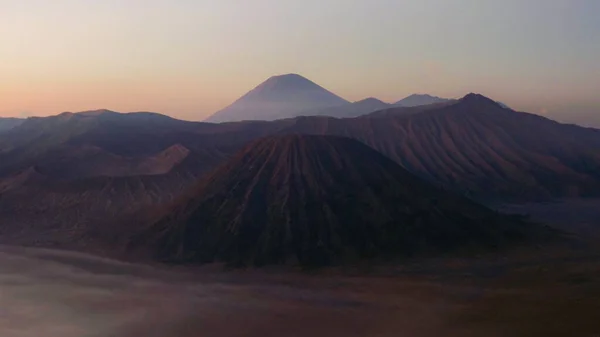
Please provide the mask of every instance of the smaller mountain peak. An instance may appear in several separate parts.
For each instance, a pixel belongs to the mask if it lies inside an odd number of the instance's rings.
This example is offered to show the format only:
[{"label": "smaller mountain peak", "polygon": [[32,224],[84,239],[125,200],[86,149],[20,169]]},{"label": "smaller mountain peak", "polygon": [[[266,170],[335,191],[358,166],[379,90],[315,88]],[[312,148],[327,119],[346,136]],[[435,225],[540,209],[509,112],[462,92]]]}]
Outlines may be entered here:
[{"label": "smaller mountain peak", "polygon": [[437,98],[439,99],[440,97],[435,96],[427,94],[415,93],[410,95],[406,98]]},{"label": "smaller mountain peak", "polygon": [[476,93],[472,92],[467,94],[461,99],[466,100],[491,100],[491,99],[479,93]]},{"label": "smaller mountain peak", "polygon": [[356,104],[382,104],[380,105],[386,104],[386,103],[374,97],[370,97],[354,102]]},{"label": "smaller mountain peak", "polygon": [[497,106],[500,106],[497,102],[483,95],[476,93],[469,93],[460,100],[460,102],[462,102],[470,104],[490,104],[490,103]]},{"label": "smaller mountain peak", "polygon": [[440,103],[447,102],[450,100],[443,98],[427,94],[422,94],[416,93],[410,95],[399,101],[393,104],[406,107],[410,107]]},{"label": "smaller mountain peak", "polygon": [[469,105],[486,106],[490,106],[499,107],[503,109],[512,110],[509,106],[499,101],[494,100],[481,94],[475,93],[469,93],[458,101]]},{"label": "smaller mountain peak", "polygon": [[463,99],[479,99],[483,98],[487,99],[488,98],[483,95],[478,93],[471,92],[464,96]]}]

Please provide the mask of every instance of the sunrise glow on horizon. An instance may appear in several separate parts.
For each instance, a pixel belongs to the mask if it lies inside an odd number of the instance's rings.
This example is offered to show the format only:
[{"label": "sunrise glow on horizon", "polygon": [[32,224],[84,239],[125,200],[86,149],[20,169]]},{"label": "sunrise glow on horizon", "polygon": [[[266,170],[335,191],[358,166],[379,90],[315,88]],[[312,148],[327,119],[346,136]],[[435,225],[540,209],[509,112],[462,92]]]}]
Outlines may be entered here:
[{"label": "sunrise glow on horizon", "polygon": [[118,111],[154,111],[185,119],[200,120],[229,104],[270,76],[295,72],[351,101],[373,96],[391,103],[413,93],[424,93],[451,98],[459,97],[469,92],[480,92],[520,110],[542,113],[600,113],[600,19],[600,0],[518,0],[496,1],[452,0],[389,1],[307,0],[303,1],[247,0],[109,0],[0,0],[0,115],[21,117],[105,108]]}]

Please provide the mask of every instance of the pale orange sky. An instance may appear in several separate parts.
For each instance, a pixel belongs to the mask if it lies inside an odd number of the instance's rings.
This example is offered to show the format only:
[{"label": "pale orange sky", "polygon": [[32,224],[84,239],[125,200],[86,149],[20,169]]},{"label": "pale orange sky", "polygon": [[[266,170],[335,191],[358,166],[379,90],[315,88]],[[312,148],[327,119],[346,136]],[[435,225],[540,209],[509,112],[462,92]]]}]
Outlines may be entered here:
[{"label": "pale orange sky", "polygon": [[199,120],[225,106],[273,74],[298,73],[351,101],[373,96],[391,102],[415,92],[454,98],[472,91],[482,93],[518,109],[539,113],[600,113],[600,25],[596,15],[600,12],[600,0],[515,0],[501,1],[446,0],[393,1],[381,0],[360,1],[330,0],[279,1],[270,0],[126,0],[0,0],[0,116],[50,115],[65,111],[79,111],[102,108],[120,111],[156,111],[184,119]]}]

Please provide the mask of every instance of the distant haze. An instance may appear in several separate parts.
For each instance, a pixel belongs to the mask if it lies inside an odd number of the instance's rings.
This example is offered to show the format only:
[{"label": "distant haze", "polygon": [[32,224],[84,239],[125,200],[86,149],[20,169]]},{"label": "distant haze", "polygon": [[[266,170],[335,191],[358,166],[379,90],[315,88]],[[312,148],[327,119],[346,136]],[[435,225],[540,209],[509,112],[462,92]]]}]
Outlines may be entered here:
[{"label": "distant haze", "polygon": [[600,64],[600,0],[513,0],[499,1],[447,0],[391,1],[381,0],[229,1],[195,0],[164,1],[158,0],[100,1],[90,0],[1,0],[0,5],[0,91],[2,116],[43,115],[104,108],[120,111],[155,111],[186,119],[200,120],[225,107],[270,76],[297,72],[350,102],[373,96],[391,104],[413,93],[424,93],[447,98],[457,98],[469,92],[480,92],[517,109],[546,115],[562,120],[586,122],[600,119]]},{"label": "distant haze", "polygon": [[395,104],[400,106],[411,107],[425,105],[429,104],[442,103],[448,101],[448,99],[446,99],[426,94],[413,94],[395,103]]},{"label": "distant haze", "polygon": [[262,120],[272,120],[289,117],[293,117],[304,111],[309,110],[339,106],[348,102],[298,74],[284,74],[270,78],[237,100],[231,105],[209,117],[206,121],[213,122],[238,121],[247,119]]}]

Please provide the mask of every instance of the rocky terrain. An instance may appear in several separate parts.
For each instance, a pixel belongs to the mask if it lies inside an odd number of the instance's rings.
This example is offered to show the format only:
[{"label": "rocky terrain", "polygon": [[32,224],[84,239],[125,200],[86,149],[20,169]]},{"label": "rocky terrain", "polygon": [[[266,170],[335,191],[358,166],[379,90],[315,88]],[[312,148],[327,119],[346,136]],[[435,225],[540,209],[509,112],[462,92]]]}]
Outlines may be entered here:
[{"label": "rocky terrain", "polygon": [[466,251],[474,247],[490,249],[530,241],[550,233],[518,219],[502,216],[471,201],[436,188],[409,173],[391,160],[360,142],[343,137],[290,135],[263,138],[251,143],[200,181],[188,194],[175,202],[133,243],[143,249],[150,247],[158,259],[182,262],[224,262],[235,265],[253,265],[294,263],[308,266],[338,264],[345,261],[385,256],[410,255],[426,252],[446,252],[452,249]]}]

